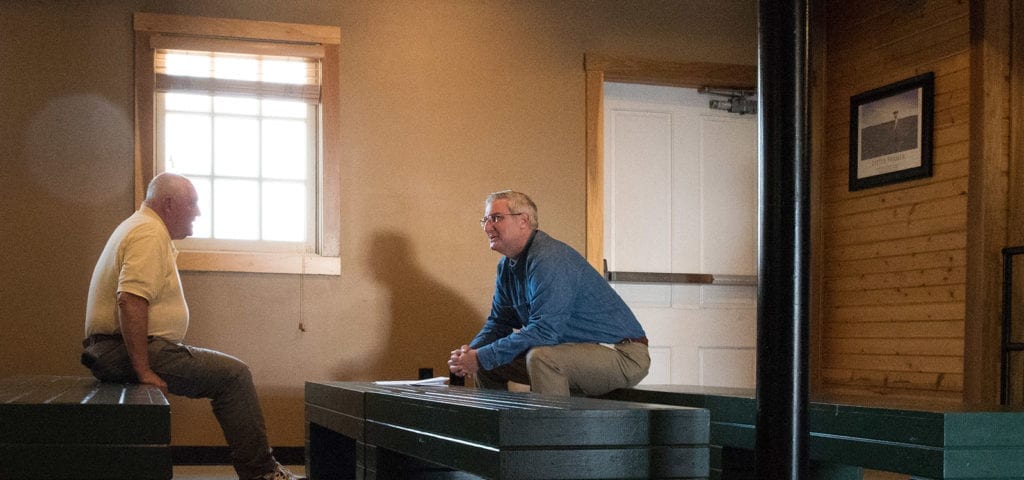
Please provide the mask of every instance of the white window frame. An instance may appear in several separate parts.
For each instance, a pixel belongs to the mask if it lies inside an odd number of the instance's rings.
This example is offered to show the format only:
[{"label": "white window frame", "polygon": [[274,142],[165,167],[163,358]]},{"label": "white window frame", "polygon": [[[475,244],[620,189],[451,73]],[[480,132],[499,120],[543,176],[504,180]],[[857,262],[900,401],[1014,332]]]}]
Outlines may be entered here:
[{"label": "white window frame", "polygon": [[315,46],[324,50],[321,66],[320,116],[317,120],[320,128],[316,173],[317,177],[315,240],[311,252],[251,251],[246,252],[205,250],[179,245],[178,267],[184,271],[215,271],[340,275],[340,220],[339,115],[340,103],[338,90],[340,31],[338,27],[144,13],[136,13],[134,17],[135,43],[135,119],[136,123],[135,194],[136,204],[141,204],[147,184],[157,172],[155,86],[153,41],[161,35],[168,35],[237,40],[280,42],[299,47]]}]

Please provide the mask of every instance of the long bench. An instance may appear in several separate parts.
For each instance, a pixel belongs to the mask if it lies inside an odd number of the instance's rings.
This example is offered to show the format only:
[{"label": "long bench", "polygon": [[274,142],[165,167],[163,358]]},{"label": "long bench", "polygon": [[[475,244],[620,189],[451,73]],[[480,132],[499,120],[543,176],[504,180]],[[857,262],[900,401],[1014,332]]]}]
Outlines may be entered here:
[{"label": "long bench", "polygon": [[[1024,479],[1024,412],[1021,408],[936,405],[932,407],[869,398],[814,398],[808,404],[809,448],[813,479],[861,479],[862,468],[907,474],[917,479]],[[753,452],[756,441],[756,406],[754,390],[676,385],[643,385],[630,389],[617,390],[606,396],[612,399],[704,408],[711,412],[712,477],[724,479],[755,479]]]},{"label": "long bench", "polygon": [[91,377],[41,376],[18,376],[0,379],[0,480],[114,479],[135,480],[167,480],[172,478],[173,471],[170,447],[170,407],[164,395],[155,387],[101,383]]},{"label": "long bench", "polygon": [[311,480],[400,478],[581,479],[676,478],[707,478],[709,470],[709,415],[704,409],[571,397],[558,397],[519,392],[491,391],[463,387],[395,385],[353,382],[306,382],[305,393],[307,429],[307,474]]}]

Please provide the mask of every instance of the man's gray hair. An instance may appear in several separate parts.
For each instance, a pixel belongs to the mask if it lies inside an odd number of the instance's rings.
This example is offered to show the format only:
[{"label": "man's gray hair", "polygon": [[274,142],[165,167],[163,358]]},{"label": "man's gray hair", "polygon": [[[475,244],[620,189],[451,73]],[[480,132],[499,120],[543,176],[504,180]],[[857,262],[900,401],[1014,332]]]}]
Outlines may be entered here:
[{"label": "man's gray hair", "polygon": [[524,213],[528,215],[531,228],[536,231],[539,227],[539,222],[536,205],[526,194],[511,190],[505,190],[489,194],[484,205],[491,205],[494,201],[502,199],[506,200],[511,213]]}]

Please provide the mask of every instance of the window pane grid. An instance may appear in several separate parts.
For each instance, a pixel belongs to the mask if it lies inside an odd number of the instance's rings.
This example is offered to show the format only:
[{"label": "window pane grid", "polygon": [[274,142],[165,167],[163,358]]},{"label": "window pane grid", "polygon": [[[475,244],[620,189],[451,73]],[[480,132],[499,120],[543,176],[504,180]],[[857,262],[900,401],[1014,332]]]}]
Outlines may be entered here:
[{"label": "window pane grid", "polygon": [[[193,237],[202,239],[307,243],[306,251],[316,250],[308,240],[315,237],[315,188],[310,176],[314,169],[316,108],[305,102],[257,95],[239,95],[235,92],[206,92],[202,93],[170,91],[161,95],[161,108],[164,170],[184,174],[205,191],[205,208],[201,204],[202,216],[196,222]],[[234,80],[256,76],[282,81],[290,81],[286,74],[269,75],[247,62],[252,56],[224,55],[229,60],[216,67],[217,55],[201,56],[203,62],[185,55],[184,65],[197,71],[205,69]],[[299,81],[293,70],[291,81]],[[279,63],[275,68],[286,71]]]}]

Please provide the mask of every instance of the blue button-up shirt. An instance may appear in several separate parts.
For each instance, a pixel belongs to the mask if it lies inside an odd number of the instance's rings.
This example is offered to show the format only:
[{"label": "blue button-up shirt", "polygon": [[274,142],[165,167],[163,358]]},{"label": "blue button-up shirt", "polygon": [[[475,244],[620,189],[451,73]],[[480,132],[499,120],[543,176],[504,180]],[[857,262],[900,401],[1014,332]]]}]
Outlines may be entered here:
[{"label": "blue button-up shirt", "polygon": [[478,360],[482,367],[489,370],[510,362],[518,356],[533,347],[566,343],[617,343],[625,339],[645,336],[645,332],[630,309],[604,278],[574,249],[539,230],[534,233],[521,254],[513,260],[505,256],[499,261],[491,313],[482,329],[472,341],[469,347],[477,349]]}]

